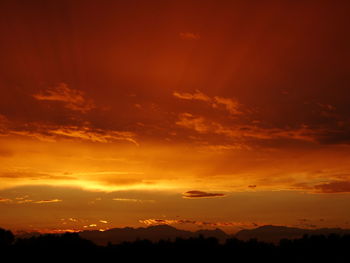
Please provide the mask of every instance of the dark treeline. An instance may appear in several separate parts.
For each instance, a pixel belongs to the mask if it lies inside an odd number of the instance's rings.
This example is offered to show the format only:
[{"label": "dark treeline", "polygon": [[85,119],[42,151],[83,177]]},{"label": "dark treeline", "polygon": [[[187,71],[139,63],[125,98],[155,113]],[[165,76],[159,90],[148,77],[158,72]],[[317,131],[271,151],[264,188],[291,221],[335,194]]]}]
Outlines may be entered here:
[{"label": "dark treeline", "polygon": [[200,237],[195,238],[170,240],[162,240],[158,242],[153,242],[146,240],[140,240],[132,242],[126,242],[119,244],[109,244],[105,246],[99,246],[88,240],[82,238],[76,233],[67,233],[58,235],[52,234],[47,234],[24,239],[16,239],[10,231],[0,229],[0,252],[3,258],[7,258],[6,262],[21,260],[35,259],[34,263],[40,261],[72,260],[96,260],[96,262],[103,262],[148,261],[158,262],[189,261],[198,262],[202,261],[225,262],[350,262],[350,235],[332,235],[307,236],[297,239],[290,240],[284,239],[277,244],[262,242],[252,239],[248,241],[243,241],[236,239],[229,239],[220,244],[217,239]]}]

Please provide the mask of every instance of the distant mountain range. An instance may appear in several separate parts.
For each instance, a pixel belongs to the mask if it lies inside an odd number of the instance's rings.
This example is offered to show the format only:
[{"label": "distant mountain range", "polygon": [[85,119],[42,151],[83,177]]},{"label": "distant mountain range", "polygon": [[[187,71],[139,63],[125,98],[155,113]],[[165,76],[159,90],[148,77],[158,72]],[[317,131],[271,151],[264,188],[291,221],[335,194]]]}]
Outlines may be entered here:
[{"label": "distant mountain range", "polygon": [[[90,240],[100,245],[106,245],[109,241],[113,244],[121,243],[126,241],[129,242],[146,239],[151,241],[168,240],[173,240],[177,238],[186,238],[197,237],[201,235],[204,237],[212,237],[217,238],[220,242],[224,242],[227,238],[235,238],[243,240],[247,240],[255,238],[261,241],[272,242],[277,242],[283,238],[292,239],[299,238],[306,234],[309,235],[328,235],[333,233],[341,235],[346,234],[350,234],[350,229],[332,228],[310,229],[306,229],[281,226],[267,225],[255,228],[256,229],[245,229],[238,232],[234,235],[229,235],[220,229],[191,231],[181,230],[168,225],[158,225],[144,228],[133,228],[129,227],[123,228],[115,228],[104,231],[90,230],[79,232],[79,235],[83,238]],[[39,233],[22,233],[16,237],[26,238],[39,235]]]},{"label": "distant mountain range", "polygon": [[232,236],[228,235],[223,231],[219,229],[211,230],[200,230],[195,232],[177,229],[171,226],[167,225],[159,225],[155,226],[151,226],[146,228],[132,228],[128,227],[124,228],[115,228],[104,231],[103,232],[95,230],[93,231],[84,231],[80,232],[80,236],[101,245],[105,245],[109,242],[115,244],[120,243],[126,241],[134,241],[138,239],[145,239],[153,241],[166,240],[173,240],[176,238],[186,238],[197,237],[201,235],[205,237],[214,237],[223,242],[224,241]]},{"label": "distant mountain range", "polygon": [[332,228],[308,229],[297,228],[282,226],[267,225],[252,229],[245,229],[240,231],[235,234],[235,237],[242,240],[247,240],[255,238],[261,241],[272,242],[277,242],[283,238],[292,239],[299,238],[306,234],[309,235],[328,235],[332,233],[342,235],[346,234],[350,234],[350,229]]}]

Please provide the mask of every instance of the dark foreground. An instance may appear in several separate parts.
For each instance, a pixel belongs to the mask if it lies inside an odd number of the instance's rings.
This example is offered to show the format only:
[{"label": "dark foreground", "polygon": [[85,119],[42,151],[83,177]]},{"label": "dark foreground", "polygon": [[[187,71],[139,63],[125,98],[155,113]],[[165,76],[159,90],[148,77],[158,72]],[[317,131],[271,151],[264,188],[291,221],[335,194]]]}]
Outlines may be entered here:
[{"label": "dark foreground", "polygon": [[4,261],[0,260],[0,262],[12,262],[27,261],[32,259],[36,262],[73,261],[80,262],[93,260],[97,262],[172,262],[176,261],[191,262],[266,262],[350,262],[350,235],[337,235],[333,234],[326,236],[322,235],[316,236],[306,236],[302,238],[291,240],[283,239],[277,244],[261,242],[253,239],[246,241],[235,239],[229,239],[224,243],[219,243],[217,239],[200,237],[187,239],[177,239],[173,241],[165,241],[153,242],[146,240],[141,240],[133,242],[127,242],[115,245],[99,246],[86,239],[82,239],[78,234],[67,233],[60,235],[49,234],[25,239],[15,239],[11,232],[0,229],[0,252]]}]

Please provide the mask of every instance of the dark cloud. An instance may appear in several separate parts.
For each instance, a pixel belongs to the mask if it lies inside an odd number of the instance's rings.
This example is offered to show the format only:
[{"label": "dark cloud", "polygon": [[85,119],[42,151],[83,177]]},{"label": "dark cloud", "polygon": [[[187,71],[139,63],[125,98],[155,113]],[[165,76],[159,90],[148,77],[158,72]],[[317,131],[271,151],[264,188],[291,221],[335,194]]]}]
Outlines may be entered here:
[{"label": "dark cloud", "polygon": [[192,190],[194,191],[188,191],[184,193],[183,194],[183,198],[210,198],[221,197],[225,196],[225,194],[219,193],[212,193],[200,191]]},{"label": "dark cloud", "polygon": [[324,184],[319,184],[314,187],[317,192],[326,193],[350,193],[350,181],[330,181],[332,182],[322,183]]}]

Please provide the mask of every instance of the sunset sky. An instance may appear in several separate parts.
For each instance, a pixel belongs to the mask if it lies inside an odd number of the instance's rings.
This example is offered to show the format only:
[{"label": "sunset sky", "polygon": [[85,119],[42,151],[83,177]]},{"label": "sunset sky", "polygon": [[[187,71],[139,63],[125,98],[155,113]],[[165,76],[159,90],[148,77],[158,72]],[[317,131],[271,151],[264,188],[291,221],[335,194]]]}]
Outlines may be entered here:
[{"label": "sunset sky", "polygon": [[329,227],[350,228],[350,39],[349,20],[350,4],[346,1],[251,1],[189,0],[163,1],[49,0],[1,0],[0,5],[0,226],[16,231],[53,231],[101,229],[116,227],[139,227],[157,224],[168,224],[182,229],[221,228],[231,233],[241,229],[270,224],[310,228]]}]

